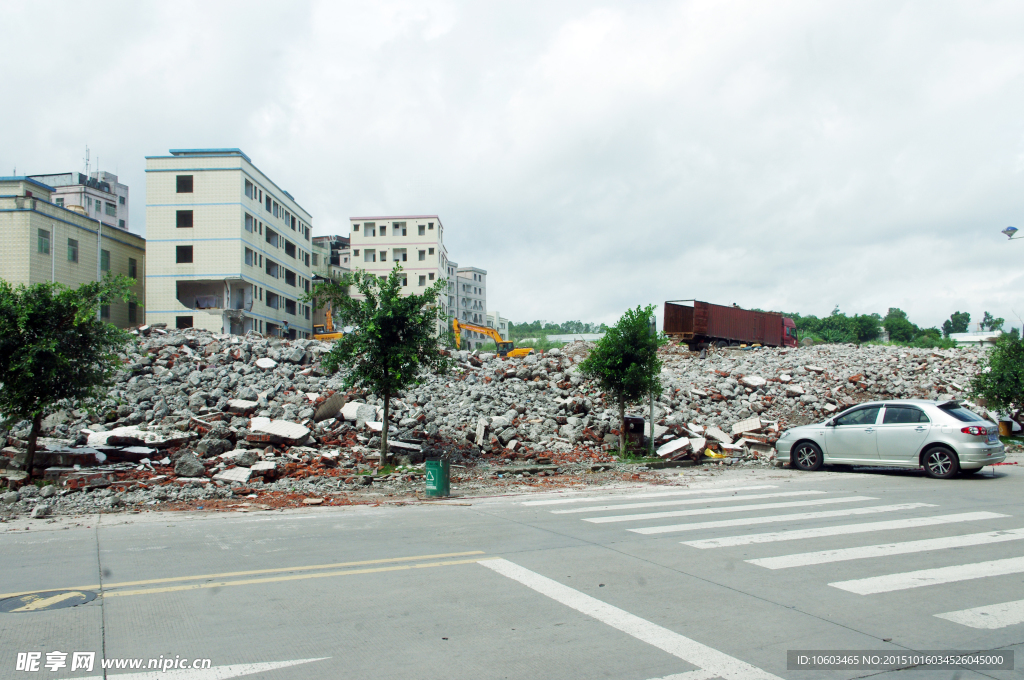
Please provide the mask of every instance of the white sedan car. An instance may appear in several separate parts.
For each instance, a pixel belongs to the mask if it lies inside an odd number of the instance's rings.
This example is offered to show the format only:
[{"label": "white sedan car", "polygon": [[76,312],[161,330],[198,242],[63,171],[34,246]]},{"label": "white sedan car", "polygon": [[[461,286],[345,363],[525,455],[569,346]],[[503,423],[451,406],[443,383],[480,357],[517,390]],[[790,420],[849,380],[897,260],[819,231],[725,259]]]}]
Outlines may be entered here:
[{"label": "white sedan car", "polygon": [[807,471],[819,470],[824,464],[836,464],[922,468],[933,478],[951,478],[959,473],[972,474],[984,467],[1005,460],[1005,453],[996,425],[954,401],[893,400],[860,404],[818,424],[795,427],[783,432],[777,444],[779,459],[790,459],[792,466]]}]

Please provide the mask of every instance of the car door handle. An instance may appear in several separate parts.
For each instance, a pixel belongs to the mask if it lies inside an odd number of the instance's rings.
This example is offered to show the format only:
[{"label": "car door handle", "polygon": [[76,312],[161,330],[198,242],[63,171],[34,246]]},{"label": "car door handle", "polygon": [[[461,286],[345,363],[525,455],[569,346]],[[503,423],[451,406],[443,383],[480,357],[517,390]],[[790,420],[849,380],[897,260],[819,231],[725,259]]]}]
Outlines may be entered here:
[{"label": "car door handle", "polygon": [[868,432],[874,432],[874,428],[867,428],[863,431]]},{"label": "car door handle", "polygon": [[915,431],[920,432],[926,431],[927,428],[923,426],[920,426],[915,428]]}]

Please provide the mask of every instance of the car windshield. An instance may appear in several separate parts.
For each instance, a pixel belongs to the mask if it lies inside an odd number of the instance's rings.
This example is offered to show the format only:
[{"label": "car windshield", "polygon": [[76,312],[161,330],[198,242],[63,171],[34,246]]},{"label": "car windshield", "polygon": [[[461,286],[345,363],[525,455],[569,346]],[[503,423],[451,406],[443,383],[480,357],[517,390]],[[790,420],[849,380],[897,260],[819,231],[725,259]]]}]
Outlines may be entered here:
[{"label": "car windshield", "polygon": [[985,421],[985,418],[984,418],[964,407],[960,406],[940,406],[940,409],[962,422],[974,422]]}]

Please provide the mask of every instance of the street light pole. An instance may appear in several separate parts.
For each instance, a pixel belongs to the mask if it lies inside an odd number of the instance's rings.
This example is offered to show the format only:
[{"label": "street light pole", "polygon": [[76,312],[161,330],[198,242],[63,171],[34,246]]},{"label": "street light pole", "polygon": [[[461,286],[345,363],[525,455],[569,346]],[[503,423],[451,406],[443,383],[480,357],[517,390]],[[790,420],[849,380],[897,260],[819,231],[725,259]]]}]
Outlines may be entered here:
[{"label": "street light pole", "polygon": [[[655,420],[655,395],[652,389],[650,396],[650,426],[649,449],[649,456],[654,458]],[[651,337],[656,341],[657,337],[656,322],[656,318],[653,314],[649,320]],[[655,352],[657,347],[655,343]]]}]

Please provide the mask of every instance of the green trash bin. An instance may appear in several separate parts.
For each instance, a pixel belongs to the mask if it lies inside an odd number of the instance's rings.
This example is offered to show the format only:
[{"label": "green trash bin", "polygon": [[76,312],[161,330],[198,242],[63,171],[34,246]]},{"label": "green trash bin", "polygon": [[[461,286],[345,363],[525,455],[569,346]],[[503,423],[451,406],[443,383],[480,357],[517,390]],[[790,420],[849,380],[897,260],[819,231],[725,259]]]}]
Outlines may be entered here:
[{"label": "green trash bin", "polygon": [[426,476],[426,495],[429,497],[446,497],[450,495],[450,462],[447,460],[427,460],[425,464]]}]

